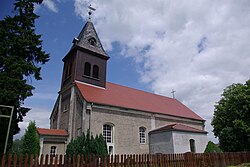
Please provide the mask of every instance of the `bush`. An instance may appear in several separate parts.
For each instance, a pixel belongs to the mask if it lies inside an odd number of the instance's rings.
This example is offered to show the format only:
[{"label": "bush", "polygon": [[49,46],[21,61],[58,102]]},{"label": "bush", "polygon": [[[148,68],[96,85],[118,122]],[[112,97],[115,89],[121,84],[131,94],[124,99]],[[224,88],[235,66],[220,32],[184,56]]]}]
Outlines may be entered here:
[{"label": "bush", "polygon": [[211,153],[222,152],[222,150],[215,144],[211,141],[209,141],[206,147],[205,152],[206,153]]},{"label": "bush", "polygon": [[94,155],[101,156],[108,155],[108,153],[106,143],[102,135],[96,135],[95,139],[92,134],[91,135],[89,131],[88,130],[86,136],[84,133],[75,140],[73,140],[67,145],[66,154],[68,156],[74,155],[72,154],[78,155],[78,154],[86,156],[87,155]]}]

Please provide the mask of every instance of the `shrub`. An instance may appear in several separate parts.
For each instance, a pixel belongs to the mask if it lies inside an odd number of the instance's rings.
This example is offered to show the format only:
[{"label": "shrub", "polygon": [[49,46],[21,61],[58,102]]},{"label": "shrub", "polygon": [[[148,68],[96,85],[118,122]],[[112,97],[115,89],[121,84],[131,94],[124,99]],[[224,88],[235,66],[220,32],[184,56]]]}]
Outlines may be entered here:
[{"label": "shrub", "polygon": [[94,155],[101,156],[108,155],[108,153],[106,143],[102,135],[96,135],[96,137],[93,137],[93,136],[88,130],[86,136],[84,133],[75,140],[73,140],[67,145],[66,154],[68,156],[74,155],[72,154],[78,155],[78,154],[86,156],[87,155]]},{"label": "shrub", "polygon": [[209,153],[222,152],[222,150],[215,144],[211,141],[209,141],[206,147],[205,152],[205,153]]}]

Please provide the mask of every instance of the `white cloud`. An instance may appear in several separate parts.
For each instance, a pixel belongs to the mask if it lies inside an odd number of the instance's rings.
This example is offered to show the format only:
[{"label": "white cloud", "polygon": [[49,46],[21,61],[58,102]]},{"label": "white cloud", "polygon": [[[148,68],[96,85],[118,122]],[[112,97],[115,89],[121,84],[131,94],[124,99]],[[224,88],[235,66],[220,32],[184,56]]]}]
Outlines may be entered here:
[{"label": "white cloud", "polygon": [[53,0],[43,0],[42,4],[47,7],[47,8],[53,12],[58,13],[58,8]]},{"label": "white cloud", "polygon": [[53,103],[57,97],[57,94],[53,92],[54,93],[43,93],[35,92],[34,90],[33,95],[31,98],[33,99],[44,100],[51,100]]},{"label": "white cloud", "polygon": [[[244,82],[249,79],[250,51],[249,42],[250,44],[250,1],[244,0],[239,2],[231,0],[214,1],[208,0],[199,1],[197,0],[180,0],[176,1],[172,0],[157,0],[153,1],[149,0],[142,1],[134,0],[121,1],[115,0],[94,0],[90,3],[97,9],[94,13],[93,18],[96,27],[106,50],[112,50],[112,42],[116,41],[120,43],[122,47],[122,56],[132,56],[138,64],[138,71],[141,77],[140,81],[145,82],[150,84],[153,91],[169,96],[172,89],[176,90],[176,97],[200,115],[207,120],[207,125],[211,122],[215,102],[220,99],[220,95],[225,87],[233,83]],[[85,8],[91,1],[75,0],[75,12],[85,20],[87,17],[87,9]],[[212,137],[211,126],[207,126],[210,138]],[[199,45],[203,39],[203,49],[201,51]]]},{"label": "white cloud", "polygon": [[33,107],[29,107],[27,108],[31,108],[31,109],[24,118],[23,122],[21,122],[19,123],[19,127],[21,130],[18,134],[14,136],[14,140],[15,139],[21,138],[24,134],[27,127],[30,121],[36,121],[36,126],[38,127],[45,128],[49,128],[50,125],[49,120],[50,115],[51,111],[50,109],[37,108]]}]

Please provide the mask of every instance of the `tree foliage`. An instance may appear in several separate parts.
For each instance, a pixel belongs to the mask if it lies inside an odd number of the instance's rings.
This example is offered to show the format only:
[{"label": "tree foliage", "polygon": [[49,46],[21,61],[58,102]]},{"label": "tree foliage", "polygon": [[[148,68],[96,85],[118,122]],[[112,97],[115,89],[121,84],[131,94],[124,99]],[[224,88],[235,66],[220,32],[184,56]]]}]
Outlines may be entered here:
[{"label": "tree foliage", "polygon": [[204,152],[207,153],[213,153],[222,152],[222,150],[215,144],[211,141],[209,141],[206,147]]},{"label": "tree foliage", "polygon": [[[41,72],[41,65],[46,63],[49,59],[49,55],[45,53],[42,49],[42,40],[40,40],[41,35],[37,35],[35,32],[35,19],[39,18],[34,12],[34,4],[40,4],[43,0],[17,0],[14,4],[15,8],[15,15],[12,17],[8,16],[0,21],[0,91],[0,104],[5,105],[14,106],[14,111],[12,121],[11,128],[8,145],[8,149],[10,148],[13,140],[13,135],[17,134],[21,130],[18,126],[18,122],[21,122],[29,109],[22,106],[24,101],[27,97],[32,96],[32,91],[34,88],[30,83],[32,77],[37,80],[41,80],[40,70]],[[6,131],[7,128],[0,128],[0,155],[3,151],[5,141]],[[7,119],[0,118],[0,127],[7,127],[8,123]],[[0,114],[2,112],[0,109]]]},{"label": "tree foliage", "polygon": [[27,154],[32,155],[30,154],[39,155],[40,150],[39,139],[36,128],[35,120],[34,122],[31,121],[28,126],[26,130],[25,134],[23,138],[22,148],[22,152],[23,154]]},{"label": "tree foliage", "polygon": [[21,154],[22,152],[23,138],[21,140],[19,139],[14,140],[10,151],[11,154]]},{"label": "tree foliage", "polygon": [[84,133],[75,140],[72,141],[67,145],[66,154],[68,156],[75,154],[80,154],[85,156],[88,155],[94,155],[103,156],[108,154],[106,143],[102,135],[96,135],[95,139],[92,134],[91,135],[89,131],[88,130],[86,136]]},{"label": "tree foliage", "polygon": [[220,147],[224,151],[250,151],[250,79],[244,84],[233,84],[225,89],[219,102],[215,106],[214,116],[212,121],[212,125],[214,128],[213,133],[214,131],[215,136],[219,138]]}]

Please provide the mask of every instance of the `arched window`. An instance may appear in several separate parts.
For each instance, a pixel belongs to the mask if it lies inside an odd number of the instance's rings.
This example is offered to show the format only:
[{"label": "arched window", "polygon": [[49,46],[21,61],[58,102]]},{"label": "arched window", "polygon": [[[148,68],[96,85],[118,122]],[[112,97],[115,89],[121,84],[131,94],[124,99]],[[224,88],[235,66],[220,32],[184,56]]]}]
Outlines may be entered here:
[{"label": "arched window", "polygon": [[108,143],[113,143],[113,126],[109,124],[104,124],[103,127],[103,136],[107,144]]},{"label": "arched window", "polygon": [[98,80],[99,76],[99,67],[96,65],[93,66],[93,71],[92,76],[93,78],[97,78]]},{"label": "arched window", "polygon": [[195,140],[193,139],[191,139],[189,140],[190,144],[190,150],[191,152],[195,152],[196,151],[195,148]]},{"label": "arched window", "polygon": [[50,155],[54,157],[56,154],[56,146],[51,146],[50,153]]},{"label": "arched window", "polygon": [[90,45],[95,46],[96,44],[96,39],[93,37],[88,40],[90,44]]},{"label": "arched window", "polygon": [[91,68],[91,64],[88,62],[87,61],[84,65],[84,75],[90,76]]},{"label": "arched window", "polygon": [[145,144],[146,142],[146,128],[144,127],[140,127],[139,130],[139,134],[140,142],[141,144]]}]

